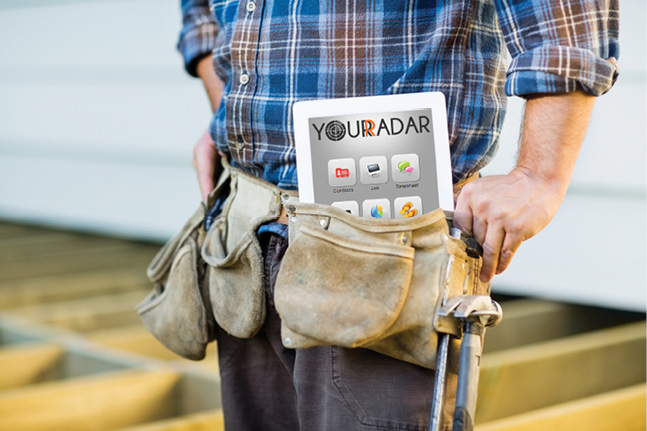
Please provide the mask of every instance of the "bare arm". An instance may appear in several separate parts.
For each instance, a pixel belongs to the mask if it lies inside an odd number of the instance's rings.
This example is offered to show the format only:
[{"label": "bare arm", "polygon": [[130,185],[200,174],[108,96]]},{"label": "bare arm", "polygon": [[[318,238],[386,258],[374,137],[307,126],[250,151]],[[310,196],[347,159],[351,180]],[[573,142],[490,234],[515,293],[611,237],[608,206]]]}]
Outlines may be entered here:
[{"label": "bare arm", "polygon": [[[192,163],[197,175],[202,197],[205,202],[208,194],[214,187],[214,178],[216,173],[218,157],[218,153],[210,134],[208,127],[194,146]],[[197,72],[205,87],[213,112],[216,111],[219,105],[223,89],[223,84],[215,73],[212,64],[211,56],[207,56],[198,62],[197,67]]]},{"label": "bare arm", "polygon": [[520,151],[517,165],[509,174],[485,177],[467,184],[459,196],[454,217],[454,224],[463,231],[474,236],[484,249],[483,264],[481,279],[486,282],[505,270],[521,243],[535,235],[547,225],[554,216],[566,193],[586,130],[595,98],[578,91],[571,93],[548,95],[539,95],[528,100],[524,115]]}]

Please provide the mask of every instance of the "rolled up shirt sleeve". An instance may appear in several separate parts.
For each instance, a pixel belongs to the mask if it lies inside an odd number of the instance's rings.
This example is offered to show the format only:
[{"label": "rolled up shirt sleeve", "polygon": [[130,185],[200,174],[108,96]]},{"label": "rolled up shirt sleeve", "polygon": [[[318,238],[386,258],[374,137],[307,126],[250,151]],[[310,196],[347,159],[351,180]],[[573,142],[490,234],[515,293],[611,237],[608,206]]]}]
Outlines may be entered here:
[{"label": "rolled up shirt sleeve", "polygon": [[507,74],[505,89],[507,96],[524,96],[540,93],[565,93],[581,89],[590,95],[599,96],[610,90],[618,76],[617,61],[619,50],[618,40],[619,26],[618,0],[495,0],[500,27],[504,35],[504,40],[512,58]]},{"label": "rolled up shirt sleeve", "polygon": [[205,56],[210,54],[214,48],[218,29],[215,19],[209,8],[208,0],[182,0],[181,5],[183,25],[178,41],[177,48],[183,56],[184,60],[185,68],[190,75],[197,77],[197,64],[199,60]]}]

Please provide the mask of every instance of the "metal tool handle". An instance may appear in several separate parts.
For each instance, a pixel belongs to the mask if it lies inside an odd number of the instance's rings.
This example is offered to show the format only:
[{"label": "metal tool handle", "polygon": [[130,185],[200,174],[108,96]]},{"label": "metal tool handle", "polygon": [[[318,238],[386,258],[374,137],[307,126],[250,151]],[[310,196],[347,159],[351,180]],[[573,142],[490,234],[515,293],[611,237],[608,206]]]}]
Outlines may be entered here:
[{"label": "metal tool handle", "polygon": [[453,431],[472,431],[475,413],[478,388],[479,373],[479,369],[482,351],[482,339],[483,327],[478,323],[466,319],[464,326],[464,333],[460,351],[456,401],[453,426]]}]

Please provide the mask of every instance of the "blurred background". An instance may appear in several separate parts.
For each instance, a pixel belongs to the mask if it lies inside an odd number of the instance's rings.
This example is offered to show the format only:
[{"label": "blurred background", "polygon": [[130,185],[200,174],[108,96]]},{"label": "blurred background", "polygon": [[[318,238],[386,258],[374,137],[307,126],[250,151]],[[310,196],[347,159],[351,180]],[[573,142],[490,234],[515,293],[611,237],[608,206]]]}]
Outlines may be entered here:
[{"label": "blurred background", "polygon": [[[217,384],[217,363],[199,368],[164,353],[141,328],[132,307],[149,289],[142,270],[160,244],[176,232],[197,207],[200,197],[190,161],[192,146],[208,125],[211,112],[201,82],[186,75],[175,46],[180,27],[179,0],[1,0],[0,5],[0,318],[0,371],[0,390],[0,429],[110,429],[188,415],[213,430],[220,416],[196,416],[196,412],[217,410],[220,400],[209,384]],[[621,7],[621,38],[620,79],[611,92],[598,100],[568,195],[551,225],[521,247],[509,269],[493,281],[493,291],[511,305],[505,307],[511,323],[492,344],[491,365],[483,383],[484,395],[512,401],[537,389],[501,384],[521,377],[546,371],[539,365],[529,369],[513,368],[534,356],[536,363],[552,363],[537,352],[545,352],[547,340],[558,345],[550,358],[565,360],[565,374],[554,378],[558,383],[587,357],[614,370],[585,365],[586,375],[596,382],[598,371],[615,383],[568,392],[554,398],[539,394],[536,402],[497,412],[496,407],[480,406],[482,423],[582,398],[590,411],[612,412],[599,406],[621,406],[629,398],[644,413],[644,323],[625,325],[643,320],[646,306],[646,48],[647,8],[644,0],[623,0]],[[76,412],[87,399],[75,398],[52,411],[46,422],[19,422],[34,413],[16,413],[18,405],[30,406],[47,391],[64,390],[54,382],[93,385],[82,379],[97,372],[148,368],[160,365],[154,377],[119,376],[143,394],[155,389],[167,398],[146,401],[166,406],[166,413],[131,414],[124,404],[123,415],[132,419],[114,423],[89,414],[69,422],[58,422],[66,406]],[[522,101],[511,98],[498,156],[484,174],[508,173],[515,161]],[[6,377],[32,360],[36,364],[21,381]],[[517,425],[496,424],[483,430],[562,429],[549,427],[525,428]],[[105,406],[109,392],[97,388],[96,406]],[[631,376],[612,378],[617,367],[635,370]],[[626,390],[607,399],[588,399],[614,390]],[[574,344],[583,349],[576,356],[563,356]],[[589,355],[598,350],[617,359]],[[530,351],[514,349],[525,344]]]}]

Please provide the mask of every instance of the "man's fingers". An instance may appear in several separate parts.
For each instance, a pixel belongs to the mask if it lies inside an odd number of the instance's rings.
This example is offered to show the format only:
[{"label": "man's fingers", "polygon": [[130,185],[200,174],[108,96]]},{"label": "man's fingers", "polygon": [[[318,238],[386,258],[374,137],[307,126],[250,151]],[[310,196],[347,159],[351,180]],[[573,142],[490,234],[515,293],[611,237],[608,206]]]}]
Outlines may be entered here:
[{"label": "man's fingers", "polygon": [[459,195],[453,217],[453,225],[467,235],[472,236],[473,234],[473,216],[468,194],[464,193],[465,191],[464,189],[463,192]]},{"label": "man's fingers", "polygon": [[483,264],[481,269],[480,278],[482,282],[489,282],[493,277],[498,266],[502,247],[504,242],[505,232],[499,225],[487,226],[487,230],[484,241],[482,242],[483,252]]},{"label": "man's fingers", "polygon": [[496,270],[496,274],[502,273],[508,266],[517,250],[520,246],[522,242],[522,237],[516,232],[506,232],[505,236],[499,257],[498,264]]},{"label": "man's fingers", "polygon": [[215,186],[214,179],[215,167],[213,161],[202,159],[197,162],[198,167],[197,169],[198,177],[198,181],[200,188],[203,201],[207,201],[208,194],[212,191]]},{"label": "man's fingers", "polygon": [[207,130],[195,145],[193,151],[193,157],[192,162],[193,166],[196,171],[202,198],[206,203],[208,195],[214,187],[215,183],[214,178],[218,154],[213,142]]}]

